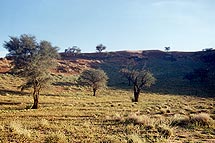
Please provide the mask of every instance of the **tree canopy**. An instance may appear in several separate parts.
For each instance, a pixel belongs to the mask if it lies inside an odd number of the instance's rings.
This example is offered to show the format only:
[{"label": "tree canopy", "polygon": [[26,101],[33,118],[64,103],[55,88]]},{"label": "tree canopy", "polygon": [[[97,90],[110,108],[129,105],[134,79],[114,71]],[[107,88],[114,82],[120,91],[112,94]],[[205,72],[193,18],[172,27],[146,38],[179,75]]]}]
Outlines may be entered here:
[{"label": "tree canopy", "polygon": [[79,47],[75,46],[71,47],[73,48],[69,47],[68,49],[65,49],[65,53],[68,55],[72,54],[75,55],[80,54],[81,53],[81,49]]},{"label": "tree canopy", "polygon": [[106,74],[103,70],[97,69],[91,69],[83,71],[78,80],[78,82],[79,84],[91,87],[93,90],[93,96],[95,96],[97,90],[106,86],[108,78]]},{"label": "tree canopy", "polygon": [[106,49],[106,46],[102,45],[104,44],[100,44],[96,46],[96,50],[99,52],[101,52]]},{"label": "tree canopy", "polygon": [[132,82],[134,91],[134,101],[137,102],[138,102],[140,91],[145,87],[149,87],[153,84],[154,84],[156,79],[154,77],[152,73],[147,70],[143,70],[131,69],[123,68],[122,70],[121,68],[121,72],[124,76],[126,78]]},{"label": "tree canopy", "polygon": [[35,37],[30,35],[29,35],[24,34],[19,37],[10,37],[9,41],[4,43],[4,48],[6,48],[9,52],[8,56],[10,56],[13,60],[13,65],[14,65],[12,70],[14,74],[15,74],[26,79],[26,82],[22,85],[20,86],[22,91],[23,90],[27,88],[33,88],[34,105],[32,106],[33,110],[38,108],[38,101],[41,88],[43,88],[48,82],[50,78],[49,74],[50,70],[56,66],[55,59],[59,58],[58,49],[57,47],[53,47],[50,42],[46,41],[37,42]]},{"label": "tree canopy", "polygon": [[169,45],[168,47],[164,47],[166,52],[169,52],[170,48]]}]

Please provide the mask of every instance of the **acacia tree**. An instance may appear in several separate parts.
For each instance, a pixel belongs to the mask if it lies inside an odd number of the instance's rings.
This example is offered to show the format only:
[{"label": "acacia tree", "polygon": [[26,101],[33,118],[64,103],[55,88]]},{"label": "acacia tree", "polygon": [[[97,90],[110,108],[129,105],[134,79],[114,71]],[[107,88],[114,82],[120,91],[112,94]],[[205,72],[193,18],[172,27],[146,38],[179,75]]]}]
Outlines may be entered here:
[{"label": "acacia tree", "polygon": [[164,47],[166,52],[169,52],[170,48],[171,47]]},{"label": "acacia tree", "polygon": [[75,46],[71,47],[73,48],[69,47],[68,49],[65,49],[65,53],[68,55],[73,54],[73,55],[77,55],[81,53],[81,49],[79,47]]},{"label": "acacia tree", "polygon": [[134,70],[136,69],[130,70],[126,68],[122,68],[124,69],[121,69],[121,74],[122,72],[125,76],[124,77],[128,79],[132,82],[133,85],[134,99],[133,101],[138,103],[139,95],[141,91],[144,87],[149,87],[153,84],[154,84],[156,79],[154,77],[152,73],[146,70]]},{"label": "acacia tree", "polygon": [[50,69],[54,68],[56,66],[55,59],[60,57],[57,51],[58,49],[57,47],[53,47],[50,42],[46,41],[37,42],[35,37],[30,35],[26,35],[24,34],[19,37],[10,37],[9,41],[4,43],[4,48],[6,48],[9,52],[8,56],[10,56],[13,60],[13,64],[14,66],[12,70],[14,74],[15,74],[26,79],[26,81],[24,84],[20,86],[21,90],[23,90],[27,88],[33,88],[33,95],[34,103],[32,107],[32,109],[37,109],[38,107],[40,91],[48,82],[50,78],[49,73]]},{"label": "acacia tree", "polygon": [[78,79],[78,83],[81,85],[83,85],[91,87],[93,91],[93,96],[96,96],[96,92],[97,90],[106,86],[108,78],[106,74],[103,70],[97,69],[91,69],[83,71],[79,78]]},{"label": "acacia tree", "polygon": [[106,46],[102,45],[104,44],[100,44],[96,46],[96,50],[101,53],[102,51],[106,49]]}]

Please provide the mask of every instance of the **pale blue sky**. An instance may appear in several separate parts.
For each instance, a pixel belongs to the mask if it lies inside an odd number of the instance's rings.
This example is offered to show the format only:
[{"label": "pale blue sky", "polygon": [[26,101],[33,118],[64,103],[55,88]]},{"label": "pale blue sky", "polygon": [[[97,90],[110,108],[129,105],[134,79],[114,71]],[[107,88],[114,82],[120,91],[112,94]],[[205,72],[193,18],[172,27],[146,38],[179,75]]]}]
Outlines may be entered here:
[{"label": "pale blue sky", "polygon": [[60,51],[64,51],[64,49],[75,45],[80,47],[83,52],[95,52],[95,46],[101,43],[107,46],[107,51],[126,50],[155,50],[153,49],[164,50],[164,46],[170,46],[172,51],[196,51],[201,50],[204,48],[215,48],[215,0],[0,0],[0,56],[5,55],[5,50],[2,46],[4,42],[9,40],[9,36],[18,36],[22,34],[32,34],[39,40],[48,40],[55,46],[60,47]]}]

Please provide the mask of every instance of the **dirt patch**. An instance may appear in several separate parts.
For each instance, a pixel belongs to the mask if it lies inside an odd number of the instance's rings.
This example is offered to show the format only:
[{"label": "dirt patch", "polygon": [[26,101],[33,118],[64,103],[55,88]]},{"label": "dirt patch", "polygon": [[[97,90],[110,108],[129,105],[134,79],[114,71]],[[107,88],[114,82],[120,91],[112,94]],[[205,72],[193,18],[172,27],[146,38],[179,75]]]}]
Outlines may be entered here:
[{"label": "dirt patch", "polygon": [[7,58],[0,58],[0,73],[4,73],[8,72],[11,68],[12,67],[11,62],[13,61],[9,60],[5,59]]}]

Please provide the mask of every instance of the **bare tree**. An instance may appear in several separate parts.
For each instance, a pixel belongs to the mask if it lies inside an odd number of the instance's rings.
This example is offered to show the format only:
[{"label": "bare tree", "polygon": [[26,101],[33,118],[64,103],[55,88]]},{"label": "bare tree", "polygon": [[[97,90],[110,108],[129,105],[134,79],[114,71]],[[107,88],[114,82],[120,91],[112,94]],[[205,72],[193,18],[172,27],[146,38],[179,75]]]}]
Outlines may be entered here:
[{"label": "bare tree", "polygon": [[152,73],[146,70],[134,70],[136,69],[131,70],[124,68],[122,70],[121,68],[121,73],[122,73],[127,76],[124,77],[128,79],[132,82],[133,85],[134,99],[133,101],[138,103],[139,95],[141,91],[144,87],[149,87],[153,84],[154,84],[156,79],[154,77]]}]

